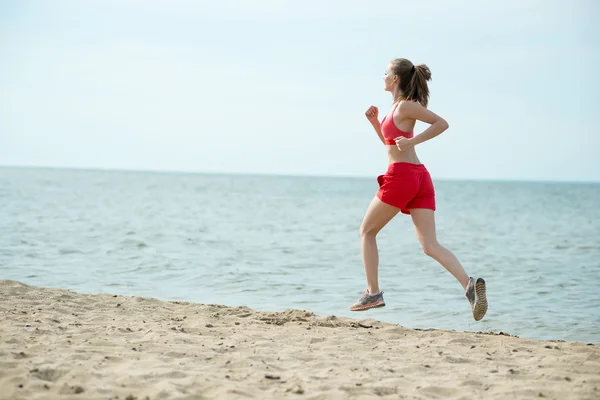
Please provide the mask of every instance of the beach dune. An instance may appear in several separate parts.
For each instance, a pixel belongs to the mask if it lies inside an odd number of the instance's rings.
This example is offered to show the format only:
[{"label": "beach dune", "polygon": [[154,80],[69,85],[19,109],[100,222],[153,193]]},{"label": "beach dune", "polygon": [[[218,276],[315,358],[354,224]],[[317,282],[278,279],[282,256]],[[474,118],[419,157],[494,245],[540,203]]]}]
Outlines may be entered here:
[{"label": "beach dune", "polygon": [[[369,319],[356,320],[333,317],[318,317],[308,311],[258,312],[248,308],[161,301],[153,299],[105,294],[87,295],[64,290],[33,287],[14,281],[0,280],[0,399],[151,399],[264,399],[268,398],[321,399],[521,399],[541,398],[558,399],[600,399],[600,346],[591,344],[526,340],[504,334],[469,333],[435,330],[417,330]],[[377,316],[376,312],[359,316]]]}]

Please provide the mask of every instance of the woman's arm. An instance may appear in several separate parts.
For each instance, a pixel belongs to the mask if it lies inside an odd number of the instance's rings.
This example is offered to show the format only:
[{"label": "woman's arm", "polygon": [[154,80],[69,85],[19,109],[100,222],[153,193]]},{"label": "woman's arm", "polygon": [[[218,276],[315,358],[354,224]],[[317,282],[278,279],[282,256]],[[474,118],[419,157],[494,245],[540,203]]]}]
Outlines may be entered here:
[{"label": "woman's arm", "polygon": [[409,145],[413,146],[431,139],[439,135],[449,128],[449,126],[446,120],[416,102],[408,101],[401,103],[399,107],[400,113],[404,116],[430,124],[430,126],[420,134],[406,141]]},{"label": "woman's arm", "polygon": [[383,135],[381,131],[381,125],[379,120],[378,119],[378,108],[374,106],[371,106],[365,113],[365,115],[373,127],[382,143],[385,144],[385,141]]},{"label": "woman's arm", "polygon": [[379,121],[377,120],[373,121],[371,121],[371,123],[379,138],[384,145],[385,143],[385,142],[381,129],[381,125]]}]

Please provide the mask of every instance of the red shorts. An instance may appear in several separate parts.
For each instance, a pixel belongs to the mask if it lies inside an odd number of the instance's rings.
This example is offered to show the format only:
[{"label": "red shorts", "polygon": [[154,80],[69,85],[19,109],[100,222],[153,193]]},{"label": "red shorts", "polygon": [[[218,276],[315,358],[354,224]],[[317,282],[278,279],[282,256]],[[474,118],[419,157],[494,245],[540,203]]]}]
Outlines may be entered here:
[{"label": "red shorts", "polygon": [[415,208],[422,208],[435,210],[435,193],[432,180],[428,171],[423,164],[415,164],[404,162],[398,162],[389,165],[388,169],[385,174],[377,177],[377,181],[379,185],[377,196],[382,202],[400,209],[403,214],[410,214],[410,209]]}]

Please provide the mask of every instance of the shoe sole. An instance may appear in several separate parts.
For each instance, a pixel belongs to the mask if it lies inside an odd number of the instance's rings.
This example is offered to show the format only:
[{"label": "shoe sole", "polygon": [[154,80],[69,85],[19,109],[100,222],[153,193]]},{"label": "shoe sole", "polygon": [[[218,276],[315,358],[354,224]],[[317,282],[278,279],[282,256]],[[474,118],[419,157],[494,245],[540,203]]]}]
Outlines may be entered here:
[{"label": "shoe sole", "polygon": [[488,308],[488,304],[486,294],[486,284],[484,278],[478,278],[475,285],[475,304],[473,308],[473,316],[476,321],[480,320],[484,317],[486,313]]},{"label": "shoe sole", "polygon": [[385,303],[381,302],[383,303],[375,303],[363,306],[364,307],[356,308],[350,308],[350,311],[366,311],[371,309],[385,307]]}]

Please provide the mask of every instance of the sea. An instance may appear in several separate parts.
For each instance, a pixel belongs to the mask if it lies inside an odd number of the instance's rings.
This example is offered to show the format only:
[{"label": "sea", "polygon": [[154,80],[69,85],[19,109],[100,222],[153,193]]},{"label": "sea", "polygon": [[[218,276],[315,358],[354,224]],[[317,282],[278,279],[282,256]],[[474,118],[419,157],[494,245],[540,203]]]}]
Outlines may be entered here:
[{"label": "sea", "polygon": [[472,181],[435,180],[437,201],[436,222],[439,242],[457,255],[469,275],[487,280],[489,310],[483,321],[475,322],[461,286],[442,266],[422,252],[409,215],[398,214],[378,235],[380,288],[384,291],[387,307],[355,314],[348,309],[366,289],[359,234],[362,218],[377,189],[376,178],[354,178],[142,172],[2,167],[0,171],[0,279],[17,280],[30,285],[68,289],[82,293],[106,293],[157,298],[163,300],[250,307],[260,311],[308,310],[320,316],[370,318],[413,328],[481,332],[502,332],[531,339],[600,343],[600,183]]}]

